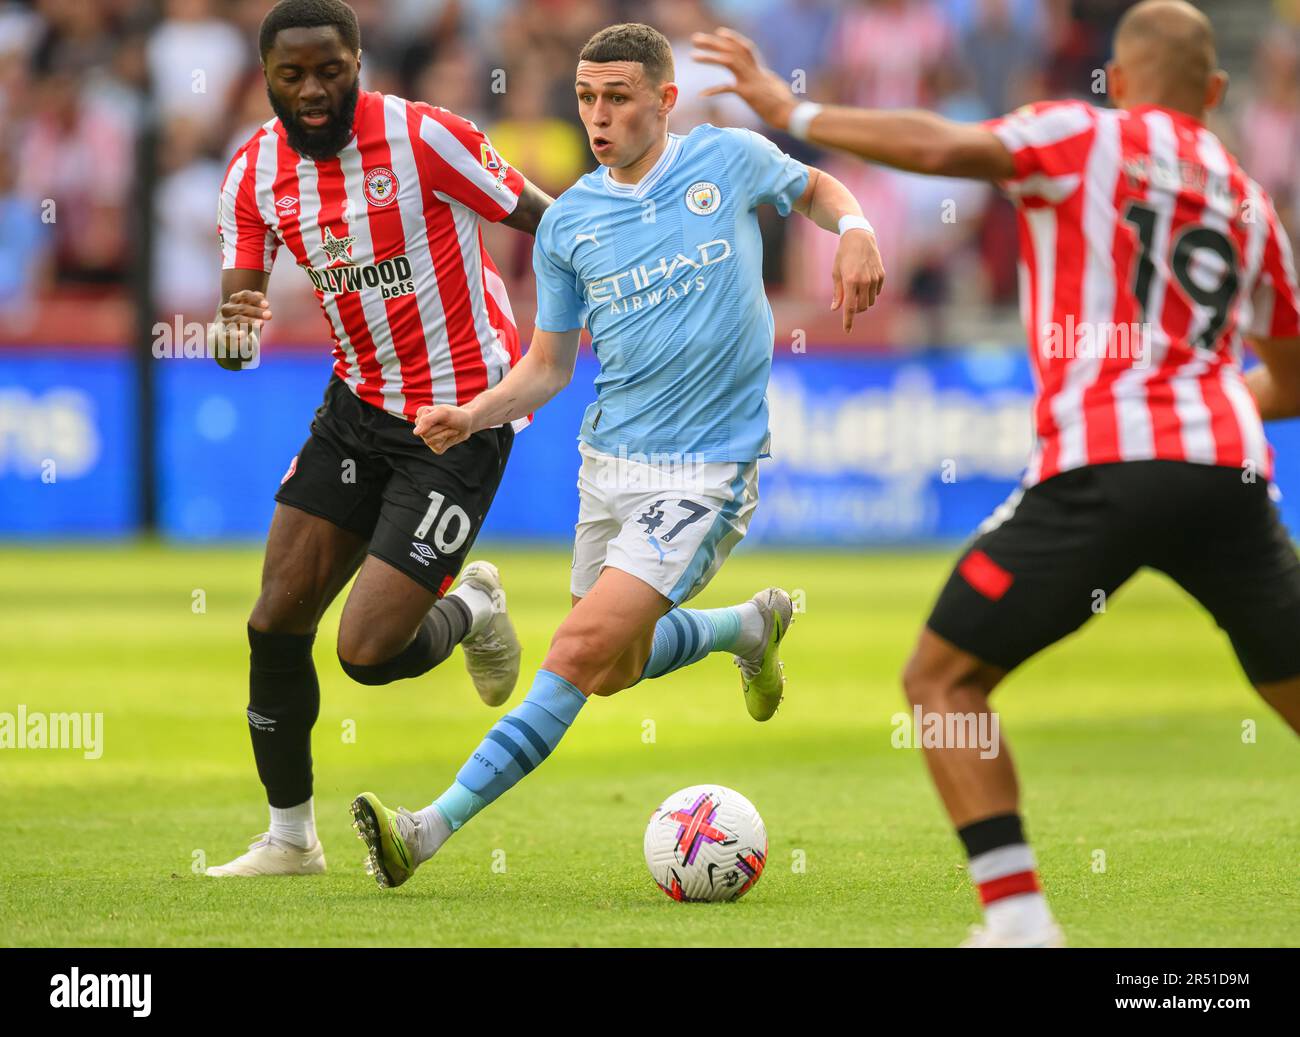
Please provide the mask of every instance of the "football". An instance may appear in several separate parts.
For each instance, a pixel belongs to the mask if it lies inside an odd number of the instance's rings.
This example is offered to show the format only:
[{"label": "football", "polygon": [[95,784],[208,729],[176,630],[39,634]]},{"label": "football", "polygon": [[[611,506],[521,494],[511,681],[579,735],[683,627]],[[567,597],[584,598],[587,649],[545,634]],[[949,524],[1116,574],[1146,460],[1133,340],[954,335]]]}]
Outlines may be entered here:
[{"label": "football", "polygon": [[725,786],[704,784],[687,787],[668,797],[651,815],[644,837],[644,855],[653,880],[666,895],[679,902],[723,901],[739,899],[758,881],[766,861],[768,841],[764,822],[753,804],[741,794]]}]

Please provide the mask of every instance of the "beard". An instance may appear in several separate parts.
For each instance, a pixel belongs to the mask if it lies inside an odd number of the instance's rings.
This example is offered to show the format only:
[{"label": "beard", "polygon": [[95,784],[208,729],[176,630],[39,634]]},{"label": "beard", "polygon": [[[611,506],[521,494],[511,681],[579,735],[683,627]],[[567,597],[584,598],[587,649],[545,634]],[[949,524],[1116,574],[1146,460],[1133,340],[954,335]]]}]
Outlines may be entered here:
[{"label": "beard", "polygon": [[360,84],[358,76],[342,99],[338,111],[331,110],[331,119],[327,125],[318,129],[304,127],[299,123],[290,109],[278,100],[268,85],[267,92],[270,105],[284,127],[288,145],[304,157],[317,161],[327,160],[335,156],[351,139],[356,108],[359,100]]}]

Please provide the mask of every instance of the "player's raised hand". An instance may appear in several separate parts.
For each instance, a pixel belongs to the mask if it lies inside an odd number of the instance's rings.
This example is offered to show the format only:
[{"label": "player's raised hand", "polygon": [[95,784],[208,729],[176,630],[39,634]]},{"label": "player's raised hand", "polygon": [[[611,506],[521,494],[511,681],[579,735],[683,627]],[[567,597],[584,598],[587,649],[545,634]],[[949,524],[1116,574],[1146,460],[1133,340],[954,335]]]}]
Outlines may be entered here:
[{"label": "player's raised hand", "polygon": [[692,35],[692,58],[701,63],[721,66],[733,74],[736,83],[712,87],[701,92],[701,96],[712,96],[733,92],[749,105],[761,119],[775,128],[784,130],[788,126],[789,116],[797,101],[788,83],[765,65],[755,44],[743,35],[728,28],[718,28],[715,33],[696,33]]},{"label": "player's raised hand", "polygon": [[469,438],[473,431],[471,414],[465,408],[449,405],[425,406],[417,409],[414,434],[422,439],[434,453],[440,454]]},{"label": "player's raised hand", "polygon": [[867,310],[875,301],[884,284],[885,272],[874,234],[864,229],[850,229],[842,235],[832,267],[833,294],[832,309],[842,309],[844,331],[851,331],[854,314]]}]

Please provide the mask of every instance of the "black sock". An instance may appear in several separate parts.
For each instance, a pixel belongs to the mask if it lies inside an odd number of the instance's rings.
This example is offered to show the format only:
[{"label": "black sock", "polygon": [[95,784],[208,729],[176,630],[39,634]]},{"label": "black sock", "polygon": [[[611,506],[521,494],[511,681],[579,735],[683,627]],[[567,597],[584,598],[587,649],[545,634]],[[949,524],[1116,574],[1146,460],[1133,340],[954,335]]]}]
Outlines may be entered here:
[{"label": "black sock", "polygon": [[311,652],[315,635],[280,634],[257,631],[249,625],[248,630],[250,649],[250,690],[247,717],[257,769],[271,806],[285,808],[300,804],[312,796],[311,731],[319,712],[319,687]]},{"label": "black sock", "polygon": [[366,685],[384,685],[396,680],[420,676],[445,660],[468,633],[472,622],[472,613],[468,607],[456,597],[447,597],[438,601],[423,619],[412,642],[396,655],[384,662],[372,665],[357,665],[340,658],[340,666],[353,680]]},{"label": "black sock", "polygon": [[957,832],[965,847],[968,857],[972,858],[1011,845],[1025,844],[1022,821],[1018,814],[1002,814],[983,819],[960,828]]}]

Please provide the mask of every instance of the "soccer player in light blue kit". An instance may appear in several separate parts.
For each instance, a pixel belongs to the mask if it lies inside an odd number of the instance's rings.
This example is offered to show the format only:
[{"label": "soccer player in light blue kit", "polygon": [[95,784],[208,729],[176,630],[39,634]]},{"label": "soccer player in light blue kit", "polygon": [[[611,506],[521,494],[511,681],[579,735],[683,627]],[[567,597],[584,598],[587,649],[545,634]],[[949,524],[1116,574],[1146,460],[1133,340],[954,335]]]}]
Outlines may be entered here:
[{"label": "soccer player in light blue kit", "polygon": [[438,454],[475,432],[534,412],[571,381],[582,326],[589,328],[601,370],[580,433],[580,503],[571,586],[574,601],[525,700],[498,721],[441,797],[419,812],[390,811],[370,792],[353,802],[355,824],[369,851],[369,867],[381,886],[399,886],[459,828],[548,757],[591,695],[608,695],[723,650],[737,657],[748,712],[759,721],[773,716],[785,685],[777,648],[793,617],[789,594],[771,587],[738,607],[698,611],[677,607],[704,587],[745,532],[757,501],[757,460],[768,451],[767,388],[775,327],[761,278],[762,250],[755,208],[769,202],[784,216],[794,209],[841,238],[833,269],[833,307],[842,310],[844,328],[874,301],[884,277],[875,239],[854,197],[833,177],[797,162],[751,131],[702,125],[683,136],[668,134],[667,121],[677,99],[670,44],[650,26],[627,23],[602,30],[583,47],[575,84],[580,113],[601,168],[581,179],[549,208],[538,230],[534,259],[538,298],[536,328],[528,354],[500,383],[463,407],[442,405],[421,409],[414,431]]}]

